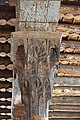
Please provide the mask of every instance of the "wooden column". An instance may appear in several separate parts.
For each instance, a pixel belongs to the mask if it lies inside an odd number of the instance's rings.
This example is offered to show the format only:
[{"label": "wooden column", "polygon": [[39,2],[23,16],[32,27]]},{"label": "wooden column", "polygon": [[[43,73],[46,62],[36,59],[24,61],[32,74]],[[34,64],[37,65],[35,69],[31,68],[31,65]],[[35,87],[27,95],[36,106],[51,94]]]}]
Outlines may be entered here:
[{"label": "wooden column", "polygon": [[60,45],[61,33],[53,32],[40,32],[36,31],[22,32],[19,31],[19,32],[12,33],[12,59],[14,64],[14,68],[18,74],[19,78],[19,82],[21,91],[21,95],[22,103],[24,103],[25,107],[26,114],[28,119],[30,120],[32,117],[37,115],[41,117],[46,117],[47,102],[50,98],[51,100],[51,95],[53,84],[54,78],[57,74],[58,70],[58,66],[59,50]]}]

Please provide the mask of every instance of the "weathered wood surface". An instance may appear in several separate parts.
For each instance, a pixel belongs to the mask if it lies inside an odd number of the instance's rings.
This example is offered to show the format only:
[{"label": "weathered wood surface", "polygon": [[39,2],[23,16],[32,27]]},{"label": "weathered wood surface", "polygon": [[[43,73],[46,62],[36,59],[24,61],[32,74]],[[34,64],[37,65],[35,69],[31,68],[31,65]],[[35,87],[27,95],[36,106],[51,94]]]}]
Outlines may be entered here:
[{"label": "weathered wood surface", "polygon": [[0,39],[0,43],[10,42],[9,39],[4,38],[6,37],[1,37]]},{"label": "weathered wood surface", "polygon": [[[69,6],[62,5],[61,8],[60,22],[63,23],[76,24],[80,24],[80,11],[79,13],[80,9],[79,6]],[[72,3],[74,2],[73,0]],[[66,4],[67,4],[67,3],[66,2]],[[68,4],[69,4],[69,3],[68,2]],[[80,3],[78,4],[79,5]]]},{"label": "weathered wood surface", "polygon": [[[78,78],[74,77],[64,76],[60,76],[56,78],[56,81],[54,78],[54,84],[57,84],[58,86],[62,85],[60,86],[79,86],[80,84],[80,78],[76,77]],[[77,78],[77,83],[76,81]]]},{"label": "weathered wood surface", "polygon": [[65,15],[67,14],[71,14],[75,16],[80,15],[80,11],[79,13],[80,9],[80,7],[78,6],[68,6],[67,4],[65,5],[61,5],[60,12]]},{"label": "weathered wood surface", "polygon": [[3,81],[3,85],[5,81],[12,82],[13,81],[13,77],[6,78],[2,77],[1,79],[0,77],[0,81]]},{"label": "weathered wood surface", "polygon": [[19,31],[17,32],[12,32],[11,34],[13,38],[25,39],[29,38],[38,39],[47,39],[52,40],[57,42],[56,38],[57,39],[58,38],[59,39],[61,35],[61,33],[59,32],[51,32],[37,31]]},{"label": "weathered wood surface", "polygon": [[59,69],[58,77],[59,76],[72,77],[77,77],[75,78],[80,77],[80,71],[79,70],[75,70],[63,68]]},{"label": "weathered wood surface", "polygon": [[60,22],[63,23],[78,24],[80,24],[80,15],[74,16],[71,14],[67,14],[65,15],[61,14]]},{"label": "weathered wood surface", "polygon": [[13,70],[13,64],[10,64],[6,66],[7,65],[2,64],[1,66],[0,64],[0,70],[6,70],[4,69]]},{"label": "weathered wood surface", "polygon": [[67,110],[75,111],[79,110],[80,112],[80,105],[78,104],[79,105],[72,104],[74,105],[68,104],[52,104],[54,105],[50,105],[49,109],[54,111],[55,110],[60,110],[69,111]]},{"label": "weathered wood surface", "polygon": [[[39,0],[35,1],[31,1],[27,0],[28,1],[24,0],[25,1],[21,0],[20,1],[20,5],[19,12],[20,14],[19,21],[24,21],[31,22],[29,21],[35,22],[35,21],[40,23],[41,22],[45,23],[52,22],[58,22],[58,18],[60,5],[60,1],[56,0],[57,1],[48,0],[50,1],[43,1]],[[26,19],[27,17],[27,21]]]},{"label": "weathered wood surface", "polygon": [[52,95],[53,93],[53,97],[56,96],[80,96],[80,89],[75,89],[77,88],[73,89],[71,87],[71,89],[67,87],[68,88],[63,88],[59,87],[61,88],[55,88],[57,89],[53,90]]},{"label": "weathered wood surface", "polygon": [[74,55],[69,54],[61,54],[60,57],[60,61],[59,59],[60,64],[67,65],[69,65],[80,66],[80,58],[79,54],[75,54],[77,55],[73,54]]},{"label": "weathered wood surface", "polygon": [[4,25],[8,24],[6,25],[15,26],[16,24],[16,19],[13,18],[7,21],[4,19],[0,19],[0,25],[4,26]]},{"label": "weathered wood surface", "polygon": [[57,27],[57,31],[59,31],[63,33],[62,36],[62,41],[60,49],[61,54],[60,52],[59,67],[59,71],[58,76],[55,80],[54,78],[53,89],[53,95],[52,102],[53,104],[50,109],[50,118],[54,119],[63,120],[61,119],[69,120],[73,119],[75,120],[80,119],[80,71],[79,73],[80,69],[80,54],[79,56],[80,51],[80,47],[79,43],[80,37],[80,25],[79,27],[80,21],[80,9],[79,4],[80,6],[80,1],[74,0],[64,0],[62,1],[61,10],[61,14],[59,22],[60,22],[58,26]]},{"label": "weathered wood surface", "polygon": [[52,103],[60,103],[58,104],[63,103],[69,104],[70,103],[76,104],[80,104],[80,97],[78,96],[54,96],[52,99]]},{"label": "weathered wood surface", "polygon": [[[59,12],[60,4],[61,0],[52,1],[52,0],[45,1],[39,0],[35,1],[23,0],[25,1],[21,0],[20,0],[20,4],[19,13],[17,14],[21,15],[19,17],[19,30],[24,30],[24,29],[29,31],[33,30],[33,31],[37,30],[35,31],[53,31],[51,30],[55,31],[55,27],[57,22],[58,22],[59,18],[58,15],[59,17]],[[56,24],[53,24],[54,23]]]},{"label": "weathered wood surface", "polygon": [[2,52],[0,53],[0,57],[7,57],[5,56],[10,57],[11,57],[10,53],[6,54],[8,53]]},{"label": "weathered wood surface", "polygon": [[57,112],[53,112],[51,113],[50,111],[49,116],[49,117],[54,118],[76,118],[74,119],[79,118],[80,118],[80,112],[75,113],[73,112],[68,112],[70,111],[66,112],[59,112],[55,111]]},{"label": "weathered wood surface", "polygon": [[[32,111],[32,115],[37,115],[40,113],[43,117],[44,112],[42,112],[44,108],[44,103],[47,108],[46,104],[48,99],[50,99],[51,94],[50,89],[52,90],[53,85],[53,78],[55,73],[56,75],[57,69],[56,63],[58,64],[59,53],[59,49],[60,43],[61,33],[51,32],[41,32],[33,31],[25,32],[18,31],[20,32],[12,33],[13,40],[12,41],[12,48],[13,52],[12,54],[14,66],[18,73],[19,78],[20,78],[19,82],[21,90],[22,100],[25,105],[26,109],[27,116],[29,117],[31,117],[27,115],[30,114],[30,111],[27,111],[27,109],[33,110],[35,112],[33,113]],[[45,103],[44,100],[43,96],[44,92],[46,96],[45,99]],[[31,100],[35,102],[31,103]],[[45,91],[42,90],[45,89]],[[31,105],[33,106],[28,106]],[[49,61],[48,59],[49,57]],[[53,72],[52,70],[53,68]],[[24,91],[23,89],[24,87]],[[36,101],[35,99],[36,97]],[[40,112],[39,110],[40,108]]]},{"label": "weathered wood surface", "polygon": [[[79,41],[80,39],[79,30],[80,32],[80,27],[76,25],[76,26],[74,26],[70,24],[71,25],[65,24],[59,24],[57,28],[57,31],[64,33],[62,35],[62,39],[64,40],[75,41]],[[74,28],[76,27],[76,29]]]},{"label": "weathered wood surface", "polygon": [[69,53],[80,53],[80,43],[77,41],[72,41],[74,42],[70,41],[62,41],[61,47],[60,48],[60,52]]}]

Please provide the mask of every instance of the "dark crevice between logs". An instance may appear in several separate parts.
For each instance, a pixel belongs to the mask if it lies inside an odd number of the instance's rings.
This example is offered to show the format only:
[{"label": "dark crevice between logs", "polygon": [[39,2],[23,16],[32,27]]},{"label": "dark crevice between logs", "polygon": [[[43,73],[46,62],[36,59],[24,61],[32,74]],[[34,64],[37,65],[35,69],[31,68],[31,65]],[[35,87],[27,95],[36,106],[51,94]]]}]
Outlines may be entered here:
[{"label": "dark crevice between logs", "polygon": [[72,6],[70,5],[76,6],[80,6],[80,0],[73,0],[75,1],[67,0],[62,0],[61,3],[67,5]]},{"label": "dark crevice between logs", "polygon": [[7,56],[3,57],[0,56],[0,65],[3,64],[7,66],[7,65],[12,64],[12,60],[11,62],[10,57]]},{"label": "dark crevice between logs", "polygon": [[11,46],[10,43],[6,42],[4,43],[0,43],[0,52],[4,52],[8,54],[9,53],[10,53]]},{"label": "dark crevice between logs", "polygon": [[8,20],[12,18],[16,18],[16,13],[15,15],[16,11],[15,13],[15,7],[14,6],[10,6],[5,4],[6,5],[0,5],[0,19],[3,19]]},{"label": "dark crevice between logs", "polygon": [[0,25],[0,32],[14,32],[15,31],[15,27],[13,26],[7,25],[3,25],[5,26]]},{"label": "dark crevice between logs", "polygon": [[[0,70],[0,78],[8,78],[13,77],[13,70],[10,70],[6,69],[4,70]],[[4,97],[5,97],[5,96],[4,95]]]}]

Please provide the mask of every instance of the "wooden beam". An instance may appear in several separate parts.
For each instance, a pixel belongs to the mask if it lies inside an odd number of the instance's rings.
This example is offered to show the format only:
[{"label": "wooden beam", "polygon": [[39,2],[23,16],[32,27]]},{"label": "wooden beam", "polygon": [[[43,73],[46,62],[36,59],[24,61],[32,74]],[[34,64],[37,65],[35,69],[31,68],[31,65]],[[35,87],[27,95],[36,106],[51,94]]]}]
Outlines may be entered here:
[{"label": "wooden beam", "polygon": [[44,39],[55,40],[56,42],[57,39],[60,40],[61,36],[62,33],[60,32],[46,32],[42,31],[44,32],[38,31],[20,31],[16,32],[12,32],[12,34],[11,34],[13,38],[28,39],[26,38],[40,39]]}]

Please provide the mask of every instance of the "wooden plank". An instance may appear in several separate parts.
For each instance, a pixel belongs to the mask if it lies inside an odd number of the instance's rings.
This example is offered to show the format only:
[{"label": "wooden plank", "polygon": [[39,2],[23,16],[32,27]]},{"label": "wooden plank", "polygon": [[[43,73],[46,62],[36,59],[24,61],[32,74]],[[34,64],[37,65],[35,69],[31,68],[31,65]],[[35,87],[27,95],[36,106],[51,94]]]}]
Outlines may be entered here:
[{"label": "wooden plank", "polygon": [[13,64],[6,65],[2,64],[1,66],[0,64],[0,70],[6,70],[4,69],[13,70]]},{"label": "wooden plank", "polygon": [[72,112],[74,113],[70,112],[53,112],[51,113],[50,111],[49,116],[49,117],[56,118],[80,118],[80,113],[76,113]]},{"label": "wooden plank", "polygon": [[59,85],[64,86],[80,86],[80,78],[72,77],[68,77],[70,76],[65,77],[61,76],[63,77],[56,77],[54,80],[54,85],[61,86]]},{"label": "wooden plank", "polygon": [[4,19],[0,19],[0,25],[4,26],[5,25],[15,26],[16,24],[16,20],[17,19],[13,18],[7,21]]},{"label": "wooden plank", "polygon": [[75,70],[79,71],[80,69],[80,67],[79,66],[67,65],[60,64],[59,69],[65,69],[70,70],[70,69],[74,71],[74,70],[77,71]]},{"label": "wooden plank", "polygon": [[77,77],[75,78],[80,77],[80,71],[78,70],[66,69],[62,68],[60,69],[59,70],[58,76],[64,76],[68,77],[66,76],[73,77]]},{"label": "wooden plank", "polygon": [[64,110],[68,111],[66,110],[74,111],[75,111],[75,112],[79,110],[80,112],[80,105],[69,105],[65,104],[67,105],[57,104],[53,105],[55,104],[49,106],[49,110],[55,110],[53,111],[60,110],[58,111],[62,110],[66,111]]},{"label": "wooden plank", "polygon": [[44,39],[55,40],[53,41],[57,40],[60,40],[61,36],[61,33],[59,32],[46,32],[42,31],[44,32],[38,31],[27,31],[29,32],[25,31],[17,31],[19,32],[14,32],[11,34],[13,38],[28,39],[26,38],[40,39]]},{"label": "wooden plank", "polygon": [[9,52],[8,54],[4,52],[0,52],[0,57],[7,57],[5,56],[11,57],[11,54]]},{"label": "wooden plank", "polygon": [[[62,40],[76,41],[79,41],[80,40],[79,29],[79,25],[74,25],[76,26],[69,24],[64,24],[66,23],[62,24],[64,23],[60,24],[57,26],[57,31],[62,32],[63,32],[62,36]],[[75,29],[76,27],[76,31]],[[62,17],[62,19],[63,19],[63,18]]]},{"label": "wooden plank", "polygon": [[13,77],[6,78],[2,77],[4,78],[0,78],[0,81],[5,82],[7,81],[12,83],[13,81]]},{"label": "wooden plank", "polygon": [[1,37],[0,40],[1,43],[5,43],[7,40],[5,37]]},{"label": "wooden plank", "polygon": [[50,116],[49,120],[79,120],[79,118],[51,118]]},{"label": "wooden plank", "polygon": [[[78,5],[77,7],[73,6],[69,6],[65,4],[66,5],[61,5],[60,11],[61,13],[66,15],[67,14],[73,14],[75,16],[76,15],[80,15],[80,7]],[[73,1],[72,0],[72,2],[73,2]]]},{"label": "wooden plank", "polygon": [[61,65],[62,64],[65,65],[69,65],[80,66],[80,58],[79,54],[61,54],[60,57],[59,61]]},{"label": "wooden plank", "polygon": [[79,50],[80,46],[80,42],[78,41],[62,41],[61,47],[62,46],[66,48],[70,48],[75,49],[76,48],[77,49],[78,48]]},{"label": "wooden plank", "polygon": [[67,86],[67,88],[63,88],[57,87],[59,88],[55,88],[52,92],[52,96],[80,96],[80,89],[79,88],[77,89],[78,88],[72,89],[73,88],[70,89],[69,87],[69,90]]},{"label": "wooden plank", "polygon": [[71,103],[75,103],[73,104],[77,103],[78,104],[79,103],[80,105],[80,97],[76,96],[53,96],[52,101],[52,103],[69,103],[67,104]]},{"label": "wooden plank", "polygon": [[76,41],[62,41],[60,49],[61,52],[68,53],[80,53],[80,42]]}]

